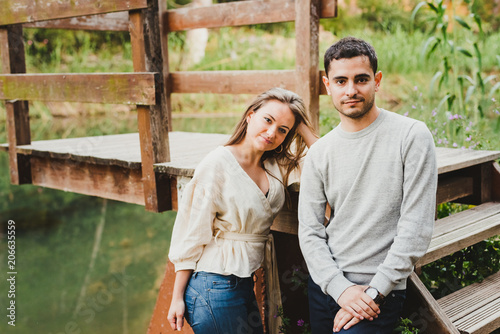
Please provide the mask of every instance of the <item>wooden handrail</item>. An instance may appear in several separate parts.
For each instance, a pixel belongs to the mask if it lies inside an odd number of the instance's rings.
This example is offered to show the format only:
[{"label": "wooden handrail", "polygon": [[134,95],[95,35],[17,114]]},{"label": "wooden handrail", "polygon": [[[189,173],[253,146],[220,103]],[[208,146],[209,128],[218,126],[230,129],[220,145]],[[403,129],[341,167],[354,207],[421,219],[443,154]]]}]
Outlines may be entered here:
[{"label": "wooden handrail", "polygon": [[6,74],[0,75],[0,99],[7,100],[36,100],[43,101],[105,103],[152,105],[156,104],[155,81],[156,73],[146,72],[142,73],[118,73],[64,74]]},{"label": "wooden handrail", "polygon": [[[169,10],[163,14],[167,23],[167,30],[171,32],[197,28],[212,28],[258,24],[294,21],[296,17],[295,12],[295,0],[286,0],[264,1],[253,0],[248,1],[225,3],[202,7],[188,7],[177,9]],[[320,18],[337,17],[337,0],[321,0],[319,14]]]},{"label": "wooden handrail", "polygon": [[112,12],[127,11],[137,9],[148,8],[147,0],[128,0],[124,1],[102,0],[97,4],[92,0],[67,1],[51,0],[38,1],[26,0],[16,0],[16,5],[4,5],[0,6],[0,25],[7,25],[32,22],[42,21],[99,14],[103,14]]}]

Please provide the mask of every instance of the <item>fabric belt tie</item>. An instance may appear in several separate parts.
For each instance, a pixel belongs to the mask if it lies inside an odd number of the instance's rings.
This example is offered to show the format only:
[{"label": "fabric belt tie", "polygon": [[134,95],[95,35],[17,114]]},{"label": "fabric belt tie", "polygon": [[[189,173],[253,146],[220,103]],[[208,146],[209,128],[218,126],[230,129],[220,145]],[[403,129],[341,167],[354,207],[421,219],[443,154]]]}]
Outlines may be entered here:
[{"label": "fabric belt tie", "polygon": [[222,239],[247,242],[265,242],[265,251],[263,265],[265,272],[266,293],[269,310],[268,323],[270,334],[278,334],[282,325],[282,320],[280,316],[278,316],[278,309],[282,307],[282,302],[275,247],[273,235],[270,232],[268,235],[250,234],[246,234],[234,232],[226,232],[218,230],[214,237],[216,244],[218,238]]}]

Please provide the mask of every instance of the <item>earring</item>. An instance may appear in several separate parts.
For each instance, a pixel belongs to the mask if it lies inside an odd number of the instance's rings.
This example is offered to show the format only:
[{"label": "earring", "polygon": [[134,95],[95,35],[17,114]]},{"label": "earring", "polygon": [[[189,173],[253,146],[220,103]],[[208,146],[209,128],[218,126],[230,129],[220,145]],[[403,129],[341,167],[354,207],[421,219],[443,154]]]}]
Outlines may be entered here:
[{"label": "earring", "polygon": [[281,144],[280,146],[281,150],[280,151],[276,151],[276,149],[274,150],[276,154],[277,153],[278,154],[282,152],[283,150],[283,145]]}]

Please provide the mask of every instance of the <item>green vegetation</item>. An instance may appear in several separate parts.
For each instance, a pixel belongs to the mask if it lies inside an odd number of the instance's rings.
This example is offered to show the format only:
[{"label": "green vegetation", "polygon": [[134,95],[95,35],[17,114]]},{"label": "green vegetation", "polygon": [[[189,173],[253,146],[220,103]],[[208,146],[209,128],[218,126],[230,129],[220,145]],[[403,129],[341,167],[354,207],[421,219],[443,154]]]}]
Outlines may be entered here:
[{"label": "green vegetation", "polygon": [[[18,272],[18,329],[20,333],[36,329],[44,333],[60,333],[68,323],[75,322],[82,333],[144,332],[148,325],[164,270],[175,212],[156,214],[145,212],[143,207],[26,185],[13,187],[9,182],[7,153],[0,153],[0,210],[2,233],[8,219],[16,220]],[[426,122],[440,146],[499,150],[500,120],[500,18],[492,16],[493,1],[453,1],[453,8],[445,9],[439,1],[419,4],[411,0],[406,8],[401,1],[358,0],[357,11],[339,7],[339,19],[321,19],[320,56],[338,38],[350,35],[366,39],[374,45],[379,56],[379,65],[384,75],[377,102],[381,107]],[[131,49],[128,33],[105,33],[34,29],[24,29],[28,73],[94,72],[132,72]],[[295,65],[294,23],[211,29],[205,59],[187,70],[244,70],[293,69]],[[136,112],[130,106],[32,102],[30,106],[32,140],[38,140],[137,132]],[[425,285],[438,297],[480,279],[499,269],[500,241],[495,237],[422,268]],[[252,95],[173,94],[173,129],[180,131],[229,133]],[[170,70],[180,70],[185,41],[185,33],[171,33],[169,37]],[[327,95],[320,98],[320,125],[322,135],[338,124],[339,120]],[[124,273],[132,277],[129,284],[114,294],[109,287]],[[90,267],[95,241],[101,227],[102,233],[94,265]],[[440,205],[440,216],[461,208],[454,205]],[[0,255],[0,275],[7,273],[5,257]],[[411,324],[403,321],[400,328],[403,333],[411,333]],[[228,117],[189,117],[192,113],[206,116],[213,113]],[[6,254],[6,241],[0,238],[0,254]],[[0,130],[0,142],[6,142],[6,134],[3,126]],[[1,275],[0,290],[6,291],[6,280]],[[90,301],[100,299],[97,307],[89,308]],[[0,122],[5,122],[5,113],[1,105]],[[0,332],[5,332],[5,322],[0,322]],[[78,301],[88,307],[77,310]],[[180,1],[168,1],[171,8]]]}]

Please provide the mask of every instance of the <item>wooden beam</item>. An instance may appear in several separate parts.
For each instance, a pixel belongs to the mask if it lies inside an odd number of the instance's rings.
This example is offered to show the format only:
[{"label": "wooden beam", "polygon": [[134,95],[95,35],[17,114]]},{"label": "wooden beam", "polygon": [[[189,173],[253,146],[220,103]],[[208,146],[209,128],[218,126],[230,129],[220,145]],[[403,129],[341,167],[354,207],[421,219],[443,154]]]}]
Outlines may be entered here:
[{"label": "wooden beam", "polygon": [[436,200],[436,204],[439,204],[449,202],[468,196],[472,195],[474,191],[473,184],[473,178],[464,176],[465,177],[443,177],[441,174],[439,177],[438,184]]},{"label": "wooden beam", "polygon": [[[235,26],[282,22],[294,21],[296,17],[295,14],[295,0],[258,1],[254,0],[252,1],[246,1],[225,3],[202,7],[188,7],[170,10],[164,13],[165,21],[168,22],[168,31],[178,31],[199,28],[215,28],[229,26]],[[321,0],[321,8],[318,14],[323,18],[332,17],[336,17],[337,13],[337,2],[330,0]]]},{"label": "wooden beam", "polygon": [[498,162],[494,162],[493,164],[492,179],[493,180],[492,185],[492,194],[493,200],[498,201],[500,201],[500,166]]},{"label": "wooden beam", "polygon": [[166,109],[166,100],[163,77],[163,66],[162,49],[160,37],[159,9],[157,0],[148,0],[148,10],[130,11],[130,30],[134,71],[139,72],[146,71],[160,73],[157,77],[156,87],[157,101],[156,105],[146,107],[138,105],[138,122],[140,142],[144,192],[146,209],[150,211],[162,211],[167,208],[171,208],[171,197],[161,195],[165,188],[169,191],[170,187],[161,188],[157,181],[153,166],[156,163],[169,162],[170,158],[168,135],[168,119]]},{"label": "wooden beam", "polygon": [[[29,117],[29,109],[28,102],[21,100],[15,101],[9,101],[5,102],[9,148],[9,161],[10,179],[12,184],[27,184],[31,183],[31,170],[28,159],[24,156],[18,155],[15,148],[18,145],[30,144],[31,140]],[[25,73],[26,69],[22,27],[21,25],[15,25],[0,29],[0,54],[2,66],[2,73]]]},{"label": "wooden beam", "polygon": [[142,176],[140,169],[135,169],[125,168],[114,165],[98,165],[82,162],[77,162],[67,159],[58,159],[32,156],[31,160],[33,180],[33,184],[40,186],[110,199],[135,204],[144,205],[144,193],[141,180]]},{"label": "wooden beam", "polygon": [[78,30],[103,31],[128,31],[129,25],[129,19],[128,12],[117,12],[115,13],[111,13],[77,17],[57,20],[43,21],[22,24],[24,28],[46,28],[55,29]]},{"label": "wooden beam", "polygon": [[174,72],[170,73],[170,79],[169,84],[173,93],[205,93],[228,94],[258,94],[272,87],[281,87],[291,90],[295,90],[295,71],[291,70],[276,70],[272,71],[198,71]]},{"label": "wooden beam", "polygon": [[296,17],[295,21],[296,33],[296,87],[295,91],[303,98],[307,108],[312,125],[319,131],[319,59],[319,22],[320,0],[302,0],[297,2],[295,7]]},{"label": "wooden beam", "polygon": [[160,39],[162,53],[163,65],[163,75],[164,89],[163,93],[165,97],[165,111],[168,122],[168,131],[173,131],[172,123],[172,105],[171,94],[172,90],[170,86],[171,84],[169,81],[170,70],[169,63],[168,40],[168,25],[166,21],[166,16],[162,14],[167,11],[167,3],[163,0],[159,0],[159,24],[160,34],[163,38]]},{"label": "wooden beam", "polygon": [[46,0],[42,1],[22,0],[16,0],[0,6],[0,21],[2,25],[42,21],[98,14],[103,14],[113,12],[128,11],[147,7],[147,0],[125,0],[121,1],[107,0],[101,0],[97,2],[93,0],[81,0],[77,1],[63,0]]},{"label": "wooden beam", "polygon": [[417,275],[413,272],[408,278],[407,291],[407,296],[402,317],[408,318],[412,321],[412,325],[420,330],[420,333],[439,334],[460,334],[453,324],[448,318],[437,302],[426,288]]},{"label": "wooden beam", "polygon": [[34,100],[58,102],[78,102],[152,105],[156,103],[156,96],[155,85],[157,81],[154,73],[105,73],[75,74],[14,74],[0,75],[0,99],[9,100]]}]

